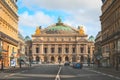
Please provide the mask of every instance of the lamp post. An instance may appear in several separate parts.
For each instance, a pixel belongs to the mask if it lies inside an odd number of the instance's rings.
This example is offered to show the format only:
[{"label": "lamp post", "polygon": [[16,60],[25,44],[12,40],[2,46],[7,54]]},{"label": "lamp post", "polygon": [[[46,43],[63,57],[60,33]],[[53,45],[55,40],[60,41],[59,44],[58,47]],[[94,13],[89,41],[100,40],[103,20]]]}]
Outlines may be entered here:
[{"label": "lamp post", "polygon": [[1,63],[1,70],[4,70],[4,66],[2,53],[0,51],[0,55]]},{"label": "lamp post", "polygon": [[116,71],[119,71],[119,53],[118,55],[119,51],[117,48],[116,53],[116,66],[115,67]]},{"label": "lamp post", "polygon": [[0,40],[0,54],[1,66],[1,70],[4,70],[4,65],[3,60],[2,49],[2,42]]},{"label": "lamp post", "polygon": [[88,54],[88,66],[90,66],[90,54]]},{"label": "lamp post", "polygon": [[21,58],[21,54],[20,53],[19,62],[19,68],[22,68]]}]

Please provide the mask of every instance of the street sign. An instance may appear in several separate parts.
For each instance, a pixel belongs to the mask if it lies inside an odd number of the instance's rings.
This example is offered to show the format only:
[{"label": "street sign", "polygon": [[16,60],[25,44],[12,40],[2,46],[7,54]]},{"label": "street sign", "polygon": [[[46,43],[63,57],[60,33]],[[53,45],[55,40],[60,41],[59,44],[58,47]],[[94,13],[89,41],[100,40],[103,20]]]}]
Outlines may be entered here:
[{"label": "street sign", "polygon": [[10,65],[14,67],[15,65],[16,67],[16,63],[15,59],[12,59],[10,63],[12,64]]}]

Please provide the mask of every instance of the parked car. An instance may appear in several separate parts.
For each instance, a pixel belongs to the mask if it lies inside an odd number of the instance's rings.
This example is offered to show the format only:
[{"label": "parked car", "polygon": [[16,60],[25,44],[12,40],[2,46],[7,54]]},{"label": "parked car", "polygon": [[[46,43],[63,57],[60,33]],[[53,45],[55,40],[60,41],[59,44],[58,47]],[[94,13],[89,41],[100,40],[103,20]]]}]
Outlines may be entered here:
[{"label": "parked car", "polygon": [[69,66],[70,64],[70,62],[66,62],[65,61],[64,66]]},{"label": "parked car", "polygon": [[82,69],[82,67],[83,67],[81,63],[73,63],[73,68]]},{"label": "parked car", "polygon": [[32,61],[32,64],[36,64],[36,61]]}]

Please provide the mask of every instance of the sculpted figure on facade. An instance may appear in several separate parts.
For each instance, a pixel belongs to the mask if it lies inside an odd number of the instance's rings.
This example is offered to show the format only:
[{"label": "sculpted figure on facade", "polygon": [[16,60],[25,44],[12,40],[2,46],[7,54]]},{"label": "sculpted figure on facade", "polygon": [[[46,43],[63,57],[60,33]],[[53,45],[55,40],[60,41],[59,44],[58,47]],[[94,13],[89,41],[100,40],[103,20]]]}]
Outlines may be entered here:
[{"label": "sculpted figure on facade", "polygon": [[40,35],[41,32],[40,27],[37,27],[35,33],[35,35]]},{"label": "sculpted figure on facade", "polygon": [[83,26],[80,26],[79,30],[79,34],[82,36],[86,34],[85,33]]}]

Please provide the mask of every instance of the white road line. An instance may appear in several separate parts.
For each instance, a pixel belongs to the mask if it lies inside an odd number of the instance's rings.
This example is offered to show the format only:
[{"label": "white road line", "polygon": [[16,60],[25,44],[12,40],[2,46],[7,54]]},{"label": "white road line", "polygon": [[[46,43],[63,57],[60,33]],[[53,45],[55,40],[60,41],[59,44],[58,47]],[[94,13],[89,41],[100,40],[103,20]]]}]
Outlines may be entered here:
[{"label": "white road line", "polygon": [[13,74],[15,73],[4,76],[4,79],[6,79],[16,74]]},{"label": "white road line", "polygon": [[93,72],[104,75],[105,76],[107,76],[113,78],[120,80],[120,77],[116,77],[116,76],[104,73],[98,71],[85,69],[86,70]]},{"label": "white road line", "polygon": [[55,80],[60,80],[60,76],[59,75],[62,68],[63,67],[60,67],[57,74],[55,78]]}]

